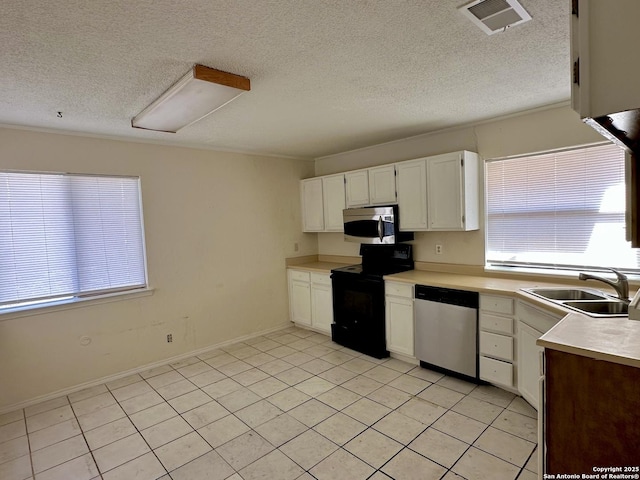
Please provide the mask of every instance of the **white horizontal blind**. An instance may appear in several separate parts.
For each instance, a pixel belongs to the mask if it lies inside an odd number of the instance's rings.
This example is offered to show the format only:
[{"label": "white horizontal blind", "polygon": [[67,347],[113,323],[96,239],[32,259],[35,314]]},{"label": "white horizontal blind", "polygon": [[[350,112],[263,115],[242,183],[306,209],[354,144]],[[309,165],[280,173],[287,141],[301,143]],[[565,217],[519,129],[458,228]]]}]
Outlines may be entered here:
[{"label": "white horizontal blind", "polygon": [[625,208],[624,151],[613,145],[599,146],[511,159],[492,161],[486,164],[487,217],[487,239],[486,256],[488,264],[540,266],[558,268],[618,267],[627,270],[637,270],[640,265],[638,252],[625,239]]},{"label": "white horizontal blind", "polygon": [[139,178],[0,172],[0,305],[70,296],[76,296],[143,287],[146,283],[146,273],[139,182]]}]

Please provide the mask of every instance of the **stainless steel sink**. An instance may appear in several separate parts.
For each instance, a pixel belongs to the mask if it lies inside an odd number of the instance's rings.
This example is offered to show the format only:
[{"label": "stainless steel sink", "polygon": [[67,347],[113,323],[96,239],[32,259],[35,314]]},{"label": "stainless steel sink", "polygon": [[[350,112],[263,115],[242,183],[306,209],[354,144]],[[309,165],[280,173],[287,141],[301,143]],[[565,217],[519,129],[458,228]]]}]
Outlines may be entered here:
[{"label": "stainless steel sink", "polygon": [[589,316],[595,317],[628,316],[628,304],[614,297],[608,295],[598,290],[592,289],[564,288],[535,288],[522,290],[556,304],[579,312]]},{"label": "stainless steel sink", "polygon": [[569,307],[573,308],[588,314],[595,314],[599,316],[623,316],[628,315],[628,304],[621,301],[568,301],[563,304]]},{"label": "stainless steel sink", "polygon": [[607,298],[605,294],[597,290],[587,289],[561,289],[541,288],[539,289],[527,289],[527,291],[543,298],[551,300],[603,300]]}]

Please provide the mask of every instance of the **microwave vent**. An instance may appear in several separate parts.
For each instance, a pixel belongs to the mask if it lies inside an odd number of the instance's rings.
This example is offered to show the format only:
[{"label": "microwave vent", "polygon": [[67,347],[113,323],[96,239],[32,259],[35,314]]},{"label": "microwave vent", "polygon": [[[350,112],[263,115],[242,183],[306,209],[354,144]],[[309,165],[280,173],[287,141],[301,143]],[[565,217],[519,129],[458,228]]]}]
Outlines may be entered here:
[{"label": "microwave vent", "polygon": [[505,31],[507,28],[524,23],[532,19],[531,17],[517,0],[476,0],[459,8],[460,11],[484,32],[489,35]]}]

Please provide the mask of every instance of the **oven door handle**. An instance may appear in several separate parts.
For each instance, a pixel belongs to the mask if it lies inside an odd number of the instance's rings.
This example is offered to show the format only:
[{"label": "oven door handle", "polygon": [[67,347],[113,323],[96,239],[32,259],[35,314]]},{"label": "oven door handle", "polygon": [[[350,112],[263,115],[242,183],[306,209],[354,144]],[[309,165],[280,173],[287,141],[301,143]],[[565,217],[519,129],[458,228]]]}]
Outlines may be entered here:
[{"label": "oven door handle", "polygon": [[378,231],[378,235],[381,242],[383,241],[384,237],[384,226],[382,217],[381,215],[378,219],[378,223],[377,227]]}]

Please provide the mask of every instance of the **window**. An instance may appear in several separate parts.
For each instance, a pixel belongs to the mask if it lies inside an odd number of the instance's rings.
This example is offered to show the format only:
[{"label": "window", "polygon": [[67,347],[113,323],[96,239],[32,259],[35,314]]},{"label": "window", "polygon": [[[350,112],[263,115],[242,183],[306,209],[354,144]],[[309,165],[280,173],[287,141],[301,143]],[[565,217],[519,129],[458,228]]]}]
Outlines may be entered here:
[{"label": "window", "polygon": [[109,293],[146,287],[146,274],[139,178],[128,177],[87,176],[83,175],[0,172],[0,307],[9,307],[28,303]]},{"label": "window", "polygon": [[630,271],[639,271],[639,254],[625,239],[625,214],[624,151],[612,144],[488,162],[486,163],[487,218],[487,239],[486,256],[488,265],[535,266],[560,269],[586,269],[590,267],[615,267]]}]

